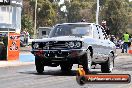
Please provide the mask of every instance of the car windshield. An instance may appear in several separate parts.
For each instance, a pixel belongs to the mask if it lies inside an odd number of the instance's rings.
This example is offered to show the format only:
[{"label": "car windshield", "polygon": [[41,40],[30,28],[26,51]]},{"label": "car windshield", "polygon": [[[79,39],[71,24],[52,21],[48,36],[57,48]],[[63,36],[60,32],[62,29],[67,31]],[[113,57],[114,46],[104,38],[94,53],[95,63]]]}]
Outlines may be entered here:
[{"label": "car windshield", "polygon": [[86,24],[65,24],[63,25],[57,25],[51,32],[49,36],[50,37],[66,36],[79,36],[77,37],[86,36],[92,36],[92,29],[90,25]]}]

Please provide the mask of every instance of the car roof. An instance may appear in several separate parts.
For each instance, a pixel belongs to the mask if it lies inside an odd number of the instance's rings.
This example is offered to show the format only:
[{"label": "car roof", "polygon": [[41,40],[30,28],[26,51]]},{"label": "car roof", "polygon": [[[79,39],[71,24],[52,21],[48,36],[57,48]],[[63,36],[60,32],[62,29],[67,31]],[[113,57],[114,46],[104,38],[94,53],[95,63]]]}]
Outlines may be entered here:
[{"label": "car roof", "polygon": [[41,28],[53,28],[51,27],[38,27]]},{"label": "car roof", "polygon": [[78,22],[76,23],[66,23],[58,24],[56,25],[60,25],[69,24],[67,25],[72,24],[87,24],[92,25],[96,23],[92,23],[82,22]]}]

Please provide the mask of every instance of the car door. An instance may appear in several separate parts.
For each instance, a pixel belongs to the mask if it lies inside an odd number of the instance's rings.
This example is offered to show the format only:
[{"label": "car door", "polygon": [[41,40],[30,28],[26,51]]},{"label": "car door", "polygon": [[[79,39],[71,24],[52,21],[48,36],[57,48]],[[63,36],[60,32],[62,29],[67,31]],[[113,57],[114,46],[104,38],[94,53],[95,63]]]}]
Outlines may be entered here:
[{"label": "car door", "polygon": [[103,56],[107,57],[109,53],[111,48],[111,44],[110,40],[109,40],[107,35],[103,32],[103,28],[100,26],[98,26],[99,34],[100,38],[101,46],[100,50],[103,55]]},{"label": "car door", "polygon": [[105,37],[102,31],[101,26],[98,25],[98,27],[97,25],[99,33],[99,37],[100,41],[99,39],[100,43],[100,50],[99,48],[100,54],[101,54],[105,55],[106,53],[106,49],[107,47]]},{"label": "car door", "polygon": [[106,52],[105,48],[106,50],[106,42],[104,38],[104,36],[102,30],[99,25],[96,25],[96,26],[98,33],[99,37],[98,42],[98,58],[102,59],[102,58],[106,57],[105,50]]},{"label": "car door", "polygon": [[93,38],[95,42],[94,43],[92,46],[93,48],[93,53],[94,51],[93,56],[95,58],[99,58],[100,56],[99,57],[101,44],[100,40],[99,31],[97,25],[93,25]]}]

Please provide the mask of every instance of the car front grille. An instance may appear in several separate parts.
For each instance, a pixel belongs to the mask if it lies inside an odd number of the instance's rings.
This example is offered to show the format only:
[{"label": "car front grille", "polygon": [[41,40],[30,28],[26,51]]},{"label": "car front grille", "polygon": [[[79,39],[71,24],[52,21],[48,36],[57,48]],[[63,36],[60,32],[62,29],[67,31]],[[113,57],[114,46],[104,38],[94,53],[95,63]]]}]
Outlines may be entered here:
[{"label": "car front grille", "polygon": [[64,58],[68,56],[70,54],[68,52],[64,52],[54,51],[55,52],[51,51],[50,52],[46,52],[44,55],[45,57],[52,58]]},{"label": "car front grille", "polygon": [[64,41],[52,41],[48,42],[43,43],[45,42],[43,42],[39,43],[39,48],[42,49],[50,50],[51,49],[67,49],[68,48],[65,43],[67,42]]}]

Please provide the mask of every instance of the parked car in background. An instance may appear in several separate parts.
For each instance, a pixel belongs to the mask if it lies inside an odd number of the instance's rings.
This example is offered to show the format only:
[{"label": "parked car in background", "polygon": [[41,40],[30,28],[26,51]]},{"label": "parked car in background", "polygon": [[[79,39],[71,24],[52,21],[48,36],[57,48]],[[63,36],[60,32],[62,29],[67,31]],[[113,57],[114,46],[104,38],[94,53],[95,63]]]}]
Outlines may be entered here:
[{"label": "parked car in background", "polygon": [[108,39],[106,34],[103,30],[103,28],[99,25],[93,24],[95,23],[89,23],[82,22],[78,23],[69,23],[57,24],[51,31],[48,38],[41,39],[37,39],[32,42],[32,55],[33,53],[35,57],[35,61],[36,69],[38,73],[42,73],[44,70],[44,66],[51,66],[55,67],[60,65],[62,71],[66,72],[71,70],[74,63],[75,64],[82,65],[86,73],[89,73],[91,70],[91,66],[96,64],[100,64],[101,66],[101,70],[103,73],[107,73],[112,72],[114,65],[114,60],[116,52],[116,48],[115,44]]},{"label": "parked car in background", "polygon": [[[21,33],[20,36],[20,45],[21,47],[25,47],[26,45],[25,37],[25,33]],[[28,36],[28,45],[30,45],[34,39],[30,36]]]},{"label": "parked car in background", "polygon": [[40,39],[48,37],[49,34],[52,28],[53,27],[39,27],[38,30],[38,39]]}]

